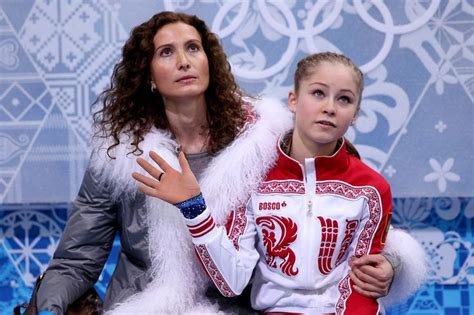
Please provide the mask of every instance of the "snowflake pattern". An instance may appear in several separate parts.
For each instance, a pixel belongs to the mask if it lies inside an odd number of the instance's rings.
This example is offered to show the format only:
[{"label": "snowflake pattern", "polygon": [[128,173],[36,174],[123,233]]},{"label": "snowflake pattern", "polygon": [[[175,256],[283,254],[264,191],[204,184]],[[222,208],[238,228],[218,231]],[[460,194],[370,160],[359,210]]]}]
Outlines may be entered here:
[{"label": "snowflake pattern", "polygon": [[32,55],[36,57],[40,65],[44,67],[47,71],[51,71],[62,65],[70,71],[76,68],[84,59],[87,53],[94,49],[100,41],[100,36],[95,30],[95,26],[101,15],[90,5],[77,1],[38,1],[31,13],[24,29],[21,35],[26,47]]},{"label": "snowflake pattern", "polygon": [[439,133],[443,133],[444,131],[447,127],[447,125],[441,120],[440,119],[434,127]]},{"label": "snowflake pattern", "polygon": [[452,166],[453,168],[454,163],[454,159],[452,158],[447,159],[442,166],[436,159],[430,158],[429,163],[434,171],[425,176],[424,179],[425,182],[430,182],[437,181],[437,184],[439,192],[444,193],[446,190],[448,181],[458,182],[461,179],[459,175],[451,171]]}]

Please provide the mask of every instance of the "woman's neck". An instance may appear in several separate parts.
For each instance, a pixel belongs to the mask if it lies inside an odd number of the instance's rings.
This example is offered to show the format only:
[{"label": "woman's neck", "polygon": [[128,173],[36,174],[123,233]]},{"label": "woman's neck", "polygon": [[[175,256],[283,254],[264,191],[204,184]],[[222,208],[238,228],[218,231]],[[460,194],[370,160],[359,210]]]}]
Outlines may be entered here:
[{"label": "woman's neck", "polygon": [[179,103],[169,101],[165,102],[165,112],[170,125],[170,129],[176,138],[182,149],[186,153],[199,153],[207,150],[209,141],[209,127],[207,119],[207,107],[204,98]]}]

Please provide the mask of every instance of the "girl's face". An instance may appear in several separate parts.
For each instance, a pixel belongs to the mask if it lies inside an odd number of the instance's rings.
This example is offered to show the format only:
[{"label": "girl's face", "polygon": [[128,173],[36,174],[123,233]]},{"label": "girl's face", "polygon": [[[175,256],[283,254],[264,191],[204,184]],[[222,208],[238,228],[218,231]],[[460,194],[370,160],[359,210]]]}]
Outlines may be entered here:
[{"label": "girl's face", "polygon": [[310,74],[300,82],[299,91],[289,93],[288,102],[290,110],[295,114],[295,122],[294,135],[300,138],[298,142],[303,144],[315,155],[332,155],[337,144],[337,140],[341,138],[355,120],[358,111],[360,96],[357,88],[356,75],[350,67],[340,63],[324,61],[310,69]]},{"label": "girl's face", "polygon": [[209,85],[209,68],[207,55],[203,49],[200,34],[193,26],[179,22],[177,23],[167,24],[158,30],[153,39],[155,51],[151,64],[151,72],[152,80],[165,102],[169,100],[176,101],[203,97]]}]

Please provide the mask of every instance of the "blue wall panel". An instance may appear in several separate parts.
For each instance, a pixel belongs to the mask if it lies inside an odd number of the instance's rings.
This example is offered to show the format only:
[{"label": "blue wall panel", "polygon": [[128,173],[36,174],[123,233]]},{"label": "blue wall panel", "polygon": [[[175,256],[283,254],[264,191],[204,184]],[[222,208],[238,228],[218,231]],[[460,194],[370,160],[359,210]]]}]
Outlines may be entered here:
[{"label": "blue wall panel", "polygon": [[[201,16],[221,39],[239,84],[251,94],[276,96],[284,101],[292,85],[292,76],[298,59],[312,52],[331,50],[345,53],[361,66],[366,78],[366,86],[357,123],[346,135],[358,148],[364,160],[386,177],[392,187],[395,202],[394,225],[410,230],[423,245],[430,257],[430,282],[404,305],[391,310],[391,314],[461,314],[474,313],[468,306],[474,298],[473,220],[474,216],[474,127],[474,0],[372,1],[353,0],[317,1],[289,1],[129,0],[72,1],[60,0],[0,0],[0,269],[0,311],[7,315],[13,305],[29,296],[33,280],[45,266],[57,243],[67,216],[67,207],[77,193],[90,153],[92,105],[98,94],[107,87],[114,64],[119,60],[122,46],[132,28],[162,10],[182,11]],[[102,292],[113,267],[113,262],[106,267],[97,288]]]}]

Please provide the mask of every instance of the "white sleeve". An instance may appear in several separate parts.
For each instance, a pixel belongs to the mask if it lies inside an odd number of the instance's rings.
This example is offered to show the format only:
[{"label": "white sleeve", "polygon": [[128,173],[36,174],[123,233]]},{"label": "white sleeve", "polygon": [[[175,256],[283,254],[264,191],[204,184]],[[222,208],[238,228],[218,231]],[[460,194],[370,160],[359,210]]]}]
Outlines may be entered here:
[{"label": "white sleeve", "polygon": [[404,302],[408,298],[412,295],[423,285],[426,280],[428,271],[426,254],[420,243],[408,233],[400,229],[391,228],[388,233],[384,252],[387,252],[400,258],[400,267],[396,269],[391,287],[387,296],[380,299],[385,306],[390,306]]},{"label": "white sleeve", "polygon": [[207,209],[197,217],[192,219],[184,219],[191,234],[195,249],[204,268],[209,276],[221,293],[225,296],[233,296],[241,294],[251,278],[254,268],[258,260],[259,255],[255,247],[256,237],[256,230],[252,210],[244,207],[233,211],[233,221],[228,234],[225,226],[217,226],[210,214],[209,208]]}]

